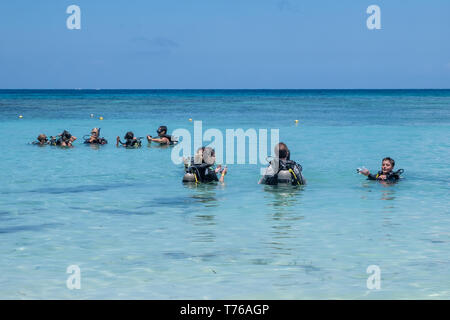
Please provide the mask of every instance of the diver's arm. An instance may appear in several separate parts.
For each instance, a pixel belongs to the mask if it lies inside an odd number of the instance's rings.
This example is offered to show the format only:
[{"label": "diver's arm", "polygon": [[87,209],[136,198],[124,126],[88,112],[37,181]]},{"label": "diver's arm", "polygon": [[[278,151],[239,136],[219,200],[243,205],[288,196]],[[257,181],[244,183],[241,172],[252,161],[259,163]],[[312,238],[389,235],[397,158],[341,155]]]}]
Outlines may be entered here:
[{"label": "diver's arm", "polygon": [[148,139],[148,137],[146,138],[150,141],[151,139],[151,141],[156,142],[162,144],[168,144],[170,143],[169,139],[168,139],[164,137],[159,139],[157,138],[152,138]]},{"label": "diver's arm", "polygon": [[368,180],[377,180],[377,176],[369,173],[367,176],[368,178]]},{"label": "diver's arm", "polygon": [[118,148],[119,144],[123,145],[125,144],[120,141],[120,137],[118,136],[117,136],[116,141],[116,145]]},{"label": "diver's arm", "polygon": [[226,166],[222,172],[221,176],[219,180],[219,182],[224,183],[224,177],[226,174],[228,169]]},{"label": "diver's arm", "polygon": [[368,177],[368,180],[377,180],[377,177],[375,175],[371,174],[369,170],[365,169],[361,170],[360,169],[359,173]]}]

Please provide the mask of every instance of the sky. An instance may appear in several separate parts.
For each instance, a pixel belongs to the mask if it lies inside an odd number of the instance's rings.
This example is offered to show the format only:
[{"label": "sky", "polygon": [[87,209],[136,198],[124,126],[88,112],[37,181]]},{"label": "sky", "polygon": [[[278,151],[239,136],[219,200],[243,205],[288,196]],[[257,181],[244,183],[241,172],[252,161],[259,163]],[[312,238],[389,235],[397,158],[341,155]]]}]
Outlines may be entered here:
[{"label": "sky", "polygon": [[[0,2],[0,89],[7,89],[236,89],[341,89],[450,88],[450,0],[369,0],[116,0],[112,1],[98,0],[16,0]],[[381,12],[381,30],[368,30],[366,22],[370,15],[366,11],[370,5],[379,5]],[[69,5],[78,5],[81,11],[81,29],[68,30],[66,22],[70,15],[65,11]]]}]

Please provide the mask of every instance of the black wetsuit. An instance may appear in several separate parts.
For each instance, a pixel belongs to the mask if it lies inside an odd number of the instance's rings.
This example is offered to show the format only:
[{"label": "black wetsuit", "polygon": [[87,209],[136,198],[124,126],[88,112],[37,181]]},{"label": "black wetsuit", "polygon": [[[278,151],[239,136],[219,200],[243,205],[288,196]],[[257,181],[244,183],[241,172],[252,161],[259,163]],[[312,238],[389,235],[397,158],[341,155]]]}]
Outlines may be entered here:
[{"label": "black wetsuit", "polygon": [[217,175],[213,166],[205,163],[199,164],[195,164],[193,160],[192,159],[191,165],[186,169],[186,173],[191,173],[196,175],[198,182],[206,183],[208,182],[219,181]]},{"label": "black wetsuit", "polygon": [[277,171],[272,164],[270,164],[266,173],[263,177],[261,181],[262,184],[273,185],[277,185],[279,181],[278,180],[278,173],[282,170],[287,170],[291,173],[292,185],[304,185],[306,182],[302,174],[302,166],[294,161],[290,160],[278,160],[279,166]]},{"label": "black wetsuit", "polygon": [[98,138],[94,139],[91,143],[90,138],[84,141],[84,144],[98,144],[102,145],[107,144],[107,140],[103,138]]},{"label": "black wetsuit", "polygon": [[141,146],[141,141],[138,139],[126,139],[126,141],[127,142],[123,143],[120,141],[121,144],[128,148],[139,147]]},{"label": "black wetsuit", "polygon": [[400,175],[402,174],[404,170],[402,169],[400,169],[394,172],[392,171],[387,174],[386,175],[386,179],[384,180],[380,179],[379,176],[385,174],[381,171],[379,171],[376,175],[372,174],[369,174],[368,176],[368,180],[377,180],[391,182],[395,182],[399,180],[400,179]]},{"label": "black wetsuit", "polygon": [[169,141],[169,145],[173,145],[174,143],[173,139],[172,141],[172,136],[165,134],[163,135],[158,136],[161,138],[167,138]]}]

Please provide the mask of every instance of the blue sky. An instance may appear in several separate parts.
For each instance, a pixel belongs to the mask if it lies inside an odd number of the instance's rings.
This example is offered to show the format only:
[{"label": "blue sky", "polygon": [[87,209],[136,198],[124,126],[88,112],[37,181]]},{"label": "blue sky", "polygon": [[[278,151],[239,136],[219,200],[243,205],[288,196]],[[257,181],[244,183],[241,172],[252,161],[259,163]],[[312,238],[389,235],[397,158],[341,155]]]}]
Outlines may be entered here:
[{"label": "blue sky", "polygon": [[[0,2],[0,88],[156,88],[194,89],[272,88],[450,88],[450,0],[390,0],[386,1],[336,0],[131,0],[106,1],[102,0],[48,0],[32,1],[17,0]],[[81,9],[81,30],[68,30],[66,26],[66,7],[76,3]],[[367,6],[377,4],[381,9],[381,30],[367,30]]]}]

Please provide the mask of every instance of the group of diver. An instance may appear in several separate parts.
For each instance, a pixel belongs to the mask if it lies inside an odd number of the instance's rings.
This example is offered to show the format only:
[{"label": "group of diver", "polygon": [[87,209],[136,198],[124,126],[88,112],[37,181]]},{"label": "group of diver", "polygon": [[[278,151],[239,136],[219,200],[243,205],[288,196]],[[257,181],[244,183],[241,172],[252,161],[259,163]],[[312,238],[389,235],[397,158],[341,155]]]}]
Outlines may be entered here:
[{"label": "group of diver", "polygon": [[[50,140],[45,134],[39,134],[36,141],[32,142],[32,144],[43,146],[48,145],[64,147],[72,147],[74,142],[77,138],[65,129],[61,134],[54,136],[50,136]],[[149,143],[154,142],[164,145],[172,145],[177,142],[175,138],[167,134],[167,126],[160,126],[157,130],[158,137],[154,139],[151,135],[147,135],[147,139]],[[141,137],[135,137],[133,132],[129,131],[124,135],[125,142],[121,141],[119,135],[116,139],[116,146],[123,146],[129,148],[137,148],[142,146]],[[100,128],[92,128],[90,135],[83,136],[84,144],[99,145],[106,145],[108,142],[105,138],[100,136]]]},{"label": "group of diver", "polygon": [[[285,143],[281,142],[276,145],[274,150],[275,155],[270,162],[262,178],[260,179],[259,184],[274,185],[289,185],[298,186],[306,184],[301,165],[290,159],[290,151]],[[215,165],[216,160],[214,148],[208,147],[200,147],[192,158],[184,159],[184,163],[185,173],[182,180],[185,183],[201,183],[218,182],[223,183],[228,170],[227,166]],[[368,177],[368,180],[375,180],[387,183],[393,183],[399,180],[404,170],[400,169],[394,172],[395,162],[391,157],[387,157],[382,160],[381,170],[374,174],[364,168],[357,169],[357,172]],[[64,147],[72,147],[73,143],[77,138],[65,130],[60,134],[49,138],[44,134],[40,134],[37,139],[33,144],[40,145],[50,145]],[[176,137],[168,135],[167,130],[167,126],[160,126],[156,131],[158,135],[155,139],[152,135],[147,135],[147,140],[149,143],[154,142],[163,145],[173,145],[178,142]],[[116,147],[137,148],[142,147],[142,141],[143,137],[135,137],[133,132],[129,131],[124,136],[125,141],[123,143],[118,135],[116,139]],[[104,145],[108,143],[106,139],[100,136],[100,128],[93,128],[90,135],[83,136],[84,144],[99,145]]]}]

